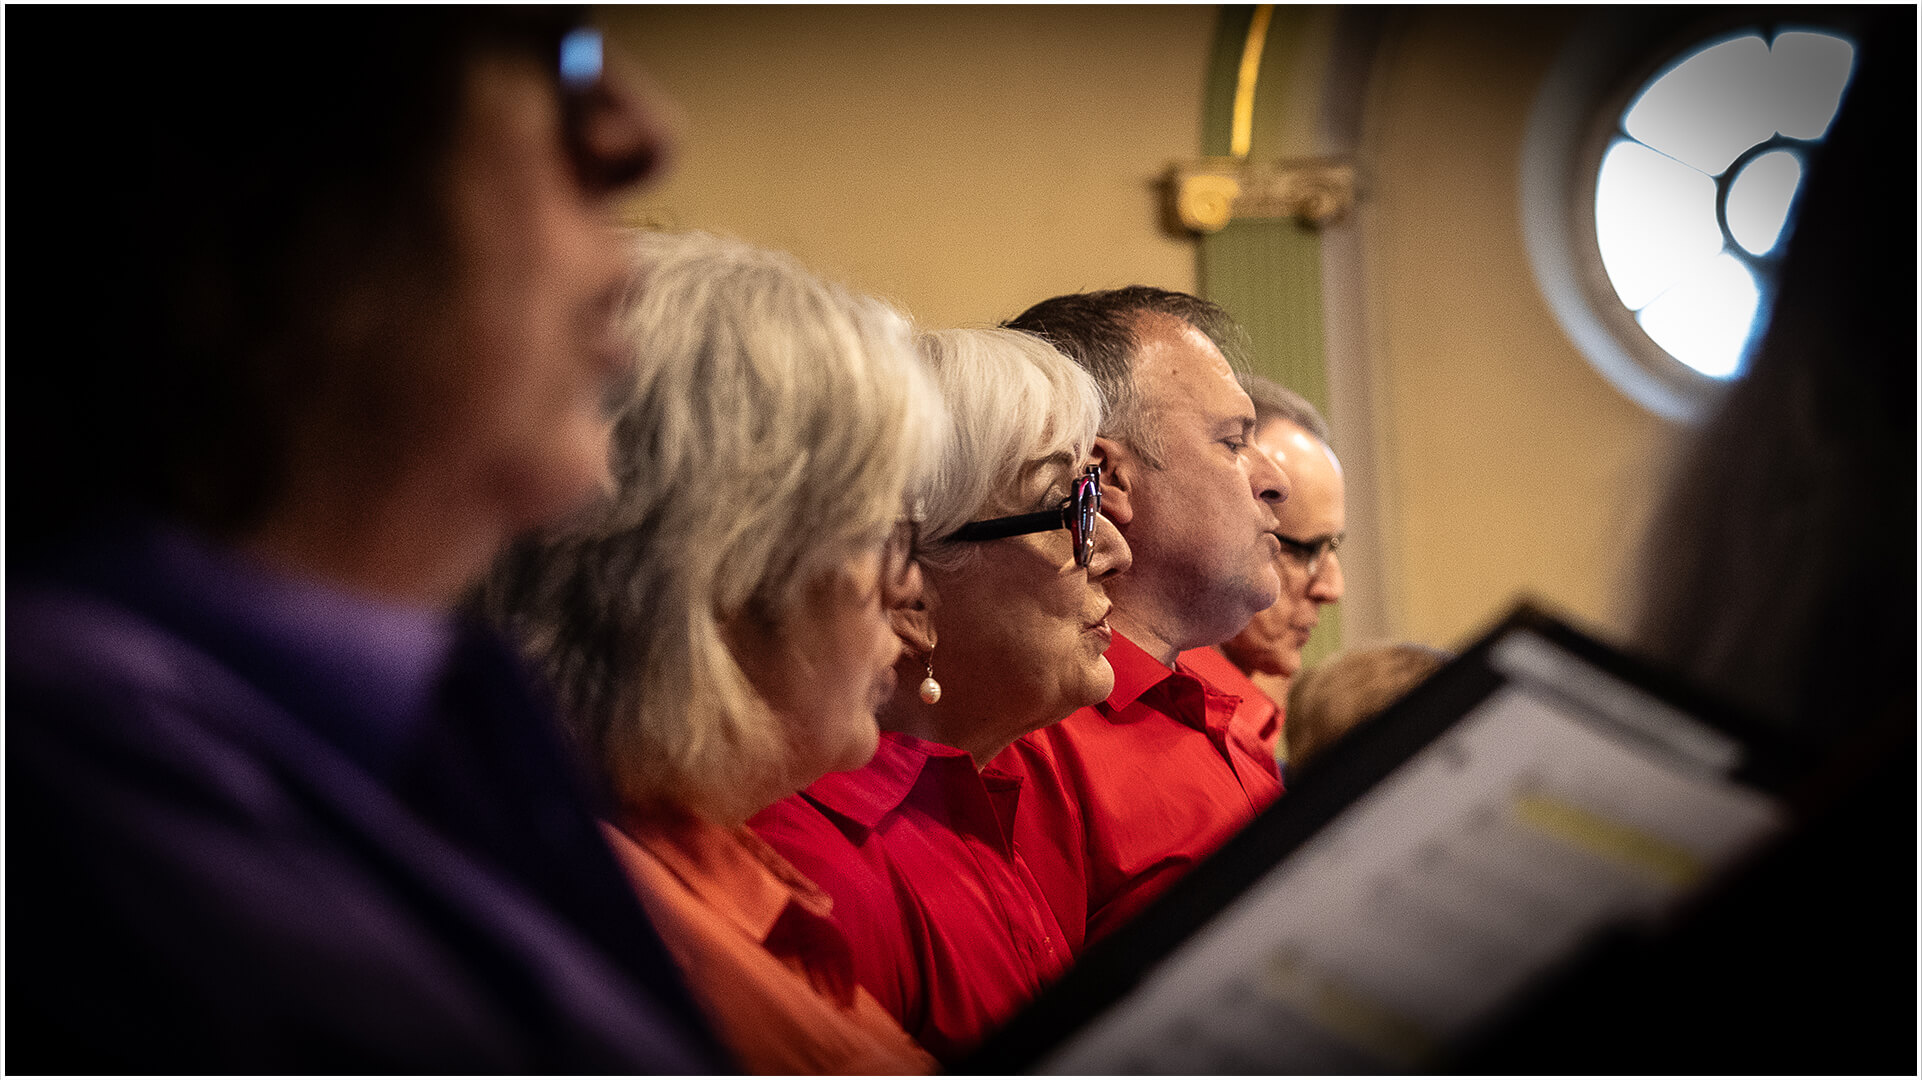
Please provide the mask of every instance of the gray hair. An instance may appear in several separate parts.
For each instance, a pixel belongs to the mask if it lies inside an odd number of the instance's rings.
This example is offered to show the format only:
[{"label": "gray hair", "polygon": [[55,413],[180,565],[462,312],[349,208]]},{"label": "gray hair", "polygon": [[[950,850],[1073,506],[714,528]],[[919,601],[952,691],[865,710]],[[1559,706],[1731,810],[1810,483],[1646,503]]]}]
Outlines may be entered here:
[{"label": "gray hair", "polygon": [[1311,402],[1299,393],[1263,376],[1245,371],[1237,374],[1241,385],[1252,401],[1256,414],[1256,425],[1258,430],[1276,419],[1292,423],[1312,435],[1324,444],[1332,447],[1330,429],[1326,420]]},{"label": "gray hair", "polygon": [[808,591],[862,550],[883,540],[945,439],[946,418],[938,392],[916,359],[909,322],[884,303],[819,279],[790,256],[704,233],[638,232],[632,240],[638,271],[618,324],[637,365],[631,396],[619,407],[611,457],[614,486],[608,497],[564,526],[528,540],[504,559],[484,594],[483,608],[517,637],[555,685],[569,726],[619,798],[644,805],[677,805],[713,821],[739,822],[808,779],[787,776],[788,742],[727,644],[725,625],[742,616],[777,630],[802,608]]},{"label": "gray hair", "polygon": [[915,494],[925,537],[937,538],[921,548],[921,562],[934,568],[954,569],[977,545],[938,542],[970,520],[1000,513],[1009,493],[1022,483],[1029,469],[1053,458],[1072,466],[1088,458],[1103,415],[1103,397],[1093,377],[1041,338],[1009,329],[958,329],[919,334],[915,343],[947,402],[953,427],[947,450]]}]

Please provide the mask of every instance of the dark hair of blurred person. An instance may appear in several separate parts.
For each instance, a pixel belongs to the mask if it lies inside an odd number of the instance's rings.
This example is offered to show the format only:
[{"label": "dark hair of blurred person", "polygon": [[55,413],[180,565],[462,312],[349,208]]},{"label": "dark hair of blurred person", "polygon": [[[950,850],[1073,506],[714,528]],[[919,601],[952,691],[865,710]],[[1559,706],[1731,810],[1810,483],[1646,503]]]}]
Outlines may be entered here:
[{"label": "dark hair of blurred person", "polygon": [[1517,1071],[1898,1074],[1915,1070],[1916,649],[1915,8],[1834,10],[1858,43],[1858,68],[1827,141],[1813,156],[1787,251],[1772,321],[1748,371],[1694,436],[1645,540],[1645,590],[1632,646],[1751,711],[1815,763],[1817,779],[1792,792],[1801,823],[1780,849],[1758,861],[1661,939],[1626,943],[1541,1000],[1460,1068],[1473,1072]]},{"label": "dark hair of blurred person", "polygon": [[[241,8],[213,12],[115,13],[113,18],[27,13],[21,37],[45,40],[73,68],[27,67],[51,86],[43,103],[10,117],[10,143],[32,152],[35,168],[11,176],[15,257],[34,271],[12,281],[10,300],[56,330],[58,344],[16,359],[10,378],[30,395],[10,418],[10,559],[31,554],[76,522],[131,506],[235,539],[259,530],[305,489],[301,454],[326,453],[367,472],[401,469],[416,433],[391,422],[399,412],[497,373],[462,355],[462,318],[488,312],[515,349],[527,350],[539,335],[575,334],[611,300],[597,296],[590,311],[487,312],[517,294],[558,304],[554,264],[572,255],[599,262],[573,275],[606,277],[617,261],[572,237],[536,238],[485,214],[531,210],[563,177],[603,198],[653,169],[663,144],[635,89],[612,79],[564,87],[554,58],[580,13],[564,8],[453,8],[362,14]],[[448,192],[451,182],[482,173],[482,155],[505,152],[509,126],[530,145],[495,192]],[[524,499],[523,517],[543,517],[557,492],[500,492],[497,500]],[[484,384],[439,403],[451,414],[497,386]],[[419,373],[392,364],[398,339],[423,361]]]},{"label": "dark hair of blurred person", "polygon": [[33,105],[11,109],[8,538],[8,1067],[22,1072],[701,1071],[720,1064],[714,1045],[587,813],[586,788],[502,646],[451,621],[444,608],[511,535],[569,508],[605,481],[606,421],[597,403],[621,366],[605,345],[625,265],[606,219],[610,196],[654,169],[664,138],[650,107],[566,8],[241,8],[27,9],[10,13],[9,85]]}]

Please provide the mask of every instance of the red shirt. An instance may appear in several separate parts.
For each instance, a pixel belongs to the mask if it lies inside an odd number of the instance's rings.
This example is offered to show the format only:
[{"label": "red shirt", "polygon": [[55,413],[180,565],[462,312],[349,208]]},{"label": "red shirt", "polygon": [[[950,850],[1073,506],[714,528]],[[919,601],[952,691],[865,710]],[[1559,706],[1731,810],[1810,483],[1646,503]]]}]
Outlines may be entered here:
[{"label": "red shirt", "polygon": [[1218,690],[1237,696],[1241,702],[1230,725],[1231,734],[1257,749],[1271,761],[1278,760],[1278,746],[1285,717],[1285,706],[1268,695],[1231,661],[1215,647],[1204,647],[1181,652],[1178,657],[1179,665],[1191,671]]},{"label": "red shirt", "polygon": [[1241,698],[1219,691],[1185,668],[1169,669],[1118,633],[1106,654],[1116,673],[1115,686],[1107,700],[1019,740],[993,764],[1029,779],[1029,798],[1017,830],[1017,843],[1078,953],[1082,931],[1090,942],[1125,922],[1253,818],[1283,792],[1274,757],[1232,730]]},{"label": "red shirt", "polygon": [[1066,969],[1072,952],[1038,884],[1016,853],[1010,836],[1024,781],[993,767],[978,772],[967,753],[903,734],[885,733],[875,758],[861,770],[830,775],[757,815],[750,825],[804,874],[833,896],[834,914],[852,945],[856,977],[923,1047],[946,1061],[971,1048]]}]

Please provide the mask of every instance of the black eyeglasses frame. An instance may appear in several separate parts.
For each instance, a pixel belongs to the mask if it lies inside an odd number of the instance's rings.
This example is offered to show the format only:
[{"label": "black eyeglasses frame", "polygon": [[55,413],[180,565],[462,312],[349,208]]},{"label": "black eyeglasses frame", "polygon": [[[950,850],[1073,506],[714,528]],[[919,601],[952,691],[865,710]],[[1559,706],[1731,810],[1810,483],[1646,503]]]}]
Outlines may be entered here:
[{"label": "black eyeglasses frame", "polygon": [[948,539],[958,541],[986,541],[1064,528],[1068,529],[1073,543],[1075,564],[1085,569],[1092,560],[1096,529],[1101,503],[1100,484],[1101,466],[1089,464],[1073,482],[1070,493],[1058,509],[969,522],[950,535]]}]

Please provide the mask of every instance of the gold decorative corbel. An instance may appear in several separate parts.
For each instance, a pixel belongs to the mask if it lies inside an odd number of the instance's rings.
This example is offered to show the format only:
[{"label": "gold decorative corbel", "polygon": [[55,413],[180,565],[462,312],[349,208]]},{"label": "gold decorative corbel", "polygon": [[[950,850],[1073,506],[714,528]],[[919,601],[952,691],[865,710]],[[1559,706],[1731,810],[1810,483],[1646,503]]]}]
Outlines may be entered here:
[{"label": "gold decorative corbel", "polygon": [[1256,91],[1274,4],[1261,4],[1252,11],[1241,54],[1231,114],[1230,156],[1205,158],[1172,166],[1166,183],[1170,217],[1180,228],[1203,234],[1216,233],[1235,219],[1292,219],[1314,228],[1336,221],[1348,212],[1355,200],[1355,172],[1352,164],[1333,158],[1286,159],[1263,165],[1250,161]]},{"label": "gold decorative corbel", "polygon": [[1339,220],[1352,208],[1356,197],[1355,169],[1352,164],[1336,158],[1302,158],[1259,164],[1236,157],[1218,157],[1177,164],[1171,168],[1167,182],[1174,218],[1186,230],[1204,234],[1217,232],[1234,219],[1292,219],[1310,227],[1320,227]]}]

